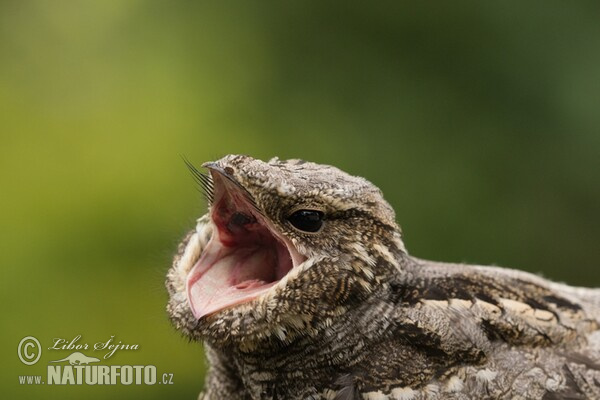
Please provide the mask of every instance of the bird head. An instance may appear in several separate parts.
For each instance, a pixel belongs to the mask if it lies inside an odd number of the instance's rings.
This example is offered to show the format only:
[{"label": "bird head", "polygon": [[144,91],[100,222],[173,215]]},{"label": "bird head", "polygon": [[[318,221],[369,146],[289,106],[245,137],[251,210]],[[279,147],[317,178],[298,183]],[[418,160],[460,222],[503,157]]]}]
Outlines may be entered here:
[{"label": "bird head", "polygon": [[280,160],[276,158],[266,162],[240,155],[228,155],[219,160],[202,164],[209,171],[205,175],[188,163],[191,171],[201,185],[209,202],[208,214],[199,220],[198,228],[185,238],[166,280],[170,295],[168,310],[175,325],[187,335],[219,345],[237,344],[251,350],[262,340],[288,342],[299,336],[314,334],[336,318],[340,318],[356,302],[371,295],[381,283],[381,276],[397,267],[397,256],[405,251],[393,210],[384,199],[380,190],[364,178],[352,176],[334,167],[300,160]]}]

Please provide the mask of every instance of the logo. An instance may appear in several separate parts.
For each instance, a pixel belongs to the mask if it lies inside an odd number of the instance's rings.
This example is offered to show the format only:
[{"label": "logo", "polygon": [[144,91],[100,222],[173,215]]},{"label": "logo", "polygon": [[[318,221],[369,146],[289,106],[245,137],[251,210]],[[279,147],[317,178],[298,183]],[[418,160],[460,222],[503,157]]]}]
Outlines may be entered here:
[{"label": "logo", "polygon": [[90,363],[91,362],[97,362],[101,361],[98,358],[90,357],[85,356],[83,353],[77,352],[75,352],[73,353],[67,357],[59,360],[51,361],[49,362],[54,363],[66,361],[67,361],[72,365],[86,365]]},{"label": "logo", "polygon": [[[19,343],[18,348],[18,354],[19,358],[24,364],[28,365],[32,365],[36,363],[40,359],[42,352],[41,345],[39,341],[35,337],[31,336],[27,336],[22,339]],[[29,352],[31,347],[37,347],[37,356],[33,353]]]},{"label": "logo", "polygon": [[[136,351],[141,347],[137,344],[131,344],[115,339],[114,335],[105,341],[101,341],[90,344],[81,341],[81,335],[77,335],[71,341],[61,338],[53,338],[46,350],[51,352],[65,350],[72,351],[67,356],[55,354],[61,358],[48,361],[45,378],[41,375],[19,375],[19,384],[24,385],[116,385],[138,385],[173,384],[173,373],[164,373],[157,378],[157,368],[153,365],[101,365],[102,361],[111,358],[117,351]],[[42,353],[42,346],[39,340],[32,336],[26,336],[18,343],[18,356],[22,363],[28,366],[32,366],[40,360]]]}]

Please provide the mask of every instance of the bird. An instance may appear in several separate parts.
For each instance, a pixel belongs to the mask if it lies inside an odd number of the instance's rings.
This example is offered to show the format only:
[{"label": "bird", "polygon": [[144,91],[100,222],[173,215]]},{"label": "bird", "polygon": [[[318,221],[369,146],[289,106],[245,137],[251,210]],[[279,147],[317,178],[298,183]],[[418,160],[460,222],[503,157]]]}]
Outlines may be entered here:
[{"label": "bird", "polygon": [[331,166],[296,159],[263,161],[244,155],[228,155],[216,161],[204,163],[205,173],[184,159],[207,199],[208,210],[181,242],[165,280],[168,293],[167,312],[174,327],[188,339],[203,343],[209,367],[199,399],[365,399],[369,400],[474,399],[600,399],[600,289],[573,287],[526,272],[507,268],[427,261],[408,254],[394,211],[379,189],[367,180]]}]

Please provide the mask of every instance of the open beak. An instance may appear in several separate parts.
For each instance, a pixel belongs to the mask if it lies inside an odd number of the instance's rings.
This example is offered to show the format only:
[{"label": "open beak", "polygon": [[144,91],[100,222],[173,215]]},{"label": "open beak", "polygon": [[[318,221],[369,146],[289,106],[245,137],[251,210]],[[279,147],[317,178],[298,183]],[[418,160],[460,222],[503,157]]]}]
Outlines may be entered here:
[{"label": "open beak", "polygon": [[[305,257],[299,254],[291,242],[278,232],[256,205],[250,194],[223,169],[213,163],[204,164],[210,170],[213,186],[213,197],[210,209],[210,217],[215,229],[209,243],[194,264],[187,277],[187,296],[190,307],[195,317],[199,319],[220,310],[251,301],[272,288],[290,271],[304,261]],[[188,242],[188,247],[196,244]]]}]

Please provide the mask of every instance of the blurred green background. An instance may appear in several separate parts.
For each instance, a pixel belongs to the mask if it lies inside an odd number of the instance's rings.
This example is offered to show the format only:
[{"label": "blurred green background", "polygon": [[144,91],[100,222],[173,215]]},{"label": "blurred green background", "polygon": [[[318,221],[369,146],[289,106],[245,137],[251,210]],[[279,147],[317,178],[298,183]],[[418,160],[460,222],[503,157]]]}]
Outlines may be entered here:
[{"label": "blurred green background", "polygon": [[[0,366],[4,398],[195,398],[202,386],[203,360],[201,345],[186,342],[169,324],[164,308],[167,296],[162,283],[178,241],[206,207],[180,157],[181,153],[197,164],[231,153],[244,153],[263,159],[296,157],[334,165],[375,182],[396,210],[410,253],[425,258],[515,267],[578,285],[599,286],[600,122],[600,5],[597,1],[491,2],[293,2],[41,1],[0,1],[0,246],[3,362]],[[175,375],[173,386],[59,387],[17,385],[17,375],[45,374],[47,362],[68,355],[69,351],[44,351],[40,363],[28,368],[15,355],[20,338],[32,334],[49,347],[52,338],[71,339],[80,333],[88,344],[115,338],[141,347],[135,352],[119,352],[103,364],[152,364]]]}]

